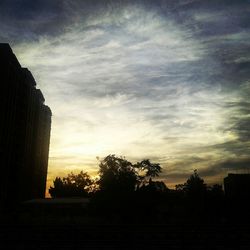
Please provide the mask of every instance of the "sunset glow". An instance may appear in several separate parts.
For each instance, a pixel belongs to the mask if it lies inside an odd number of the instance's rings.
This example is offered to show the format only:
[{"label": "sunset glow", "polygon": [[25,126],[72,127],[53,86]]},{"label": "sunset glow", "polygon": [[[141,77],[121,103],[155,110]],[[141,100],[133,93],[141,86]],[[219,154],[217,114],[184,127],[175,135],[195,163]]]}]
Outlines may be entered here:
[{"label": "sunset glow", "polygon": [[[161,176],[169,186],[182,182],[196,169],[209,182],[220,181],[228,171],[243,170],[249,168],[250,138],[249,127],[250,121],[249,98],[250,92],[249,69],[250,52],[249,47],[250,35],[240,27],[245,19],[242,6],[235,7],[229,6],[232,16],[224,15],[225,10],[223,6],[214,8],[208,4],[196,9],[191,3],[196,1],[183,1],[164,5],[162,1],[145,4],[126,1],[126,4],[101,4],[93,10],[90,3],[82,1],[63,1],[63,13],[45,12],[28,24],[35,29],[30,37],[25,29],[21,29],[21,39],[13,39],[12,47],[21,64],[31,70],[53,113],[50,149],[48,187],[56,176],[63,176],[72,171],[86,171],[94,175],[98,170],[97,156],[102,158],[109,154],[121,155],[134,162],[147,158],[160,163],[164,170]],[[8,32],[1,36],[5,39],[16,31],[10,22]],[[67,21],[61,24],[55,19],[64,14]],[[53,26],[47,32],[41,31],[44,23]]]}]

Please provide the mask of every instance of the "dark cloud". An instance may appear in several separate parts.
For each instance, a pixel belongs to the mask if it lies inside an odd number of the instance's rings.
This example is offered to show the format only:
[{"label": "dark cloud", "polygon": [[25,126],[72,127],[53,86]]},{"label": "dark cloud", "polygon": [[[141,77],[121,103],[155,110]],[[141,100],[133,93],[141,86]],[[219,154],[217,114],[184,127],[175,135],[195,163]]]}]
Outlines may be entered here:
[{"label": "dark cloud", "polygon": [[242,159],[234,159],[223,162],[218,165],[218,167],[226,170],[249,170],[250,168],[250,158],[244,158]]},{"label": "dark cloud", "polygon": [[223,152],[222,155],[223,158],[230,157],[245,157],[250,154],[250,141],[243,141],[237,138],[238,139],[228,141],[223,143],[213,145],[208,147],[204,147],[203,150],[209,150],[207,151],[214,150],[218,150],[221,152]]},{"label": "dark cloud", "polygon": [[241,141],[250,141],[250,117],[248,116],[242,118],[241,117],[237,118],[231,118],[233,126],[232,125],[231,130],[237,133]]},{"label": "dark cloud", "polygon": [[15,0],[11,1],[1,1],[0,6],[0,39],[6,42],[16,43],[22,41],[37,40],[40,36],[49,35],[54,35],[58,34],[62,31],[63,27],[67,22],[63,8],[63,2],[58,0],[52,1],[46,0],[44,1],[40,0],[36,1],[22,0]]},{"label": "dark cloud", "polygon": [[[37,36],[46,34],[49,35],[62,31],[64,26],[70,23],[73,23],[80,20],[84,21],[86,17],[110,13],[117,12],[122,8],[132,5],[149,9],[155,9],[159,15],[170,17],[193,32],[198,31],[199,36],[211,36],[233,33],[250,27],[249,20],[249,9],[248,7],[249,1],[230,1],[226,0],[218,1],[187,1],[155,0],[121,1],[113,0],[87,0],[83,1],[77,0],[72,1],[66,0],[39,0],[35,1],[31,0],[11,0],[13,1],[2,0],[0,4],[0,10],[1,22],[6,23],[5,32],[8,32],[8,28],[12,28],[16,27],[15,31],[17,31],[19,36],[28,37],[25,35]],[[13,37],[18,39],[19,37]]]},{"label": "dark cloud", "polygon": [[[221,176],[226,177],[227,174],[231,172],[243,173],[250,170],[250,158],[245,157],[247,158],[236,158],[224,161],[219,162],[213,165],[203,168],[198,168],[198,173],[201,177],[205,179],[205,183],[206,182],[206,178],[211,178],[209,177],[216,178],[217,176]],[[193,172],[194,168],[184,171],[170,171],[170,173],[168,173],[167,169],[164,173],[164,177],[168,180],[173,180],[178,183],[182,182],[182,183],[186,181]],[[204,159],[198,159],[198,163],[199,162],[202,161],[200,162],[207,161]],[[195,163],[197,160],[195,159],[194,160]],[[185,162],[181,163],[185,165]]]},{"label": "dark cloud", "polygon": [[244,158],[235,158],[220,162],[217,163],[213,165],[199,171],[199,174],[201,174],[201,176],[208,176],[206,177],[219,175],[223,172],[225,176],[229,172],[234,172],[243,173],[250,170],[250,158],[248,157]]},{"label": "dark cloud", "polygon": [[219,162],[211,166],[207,167],[203,169],[199,169],[199,174],[204,177],[215,177],[213,176],[224,174],[225,177],[228,172],[236,172],[234,171],[240,172],[244,172],[248,170],[250,170],[250,158],[237,158],[228,160],[220,162]]},{"label": "dark cloud", "polygon": [[238,139],[241,143],[250,141],[250,104],[249,99],[250,95],[249,86],[250,86],[249,81],[245,83],[244,82],[242,88],[240,88],[239,96],[239,100],[235,100],[234,102],[225,102],[225,108],[226,108],[232,111],[228,114],[228,122],[227,126],[225,130],[234,132],[238,137]]},{"label": "dark cloud", "polygon": [[205,165],[206,166],[208,162],[212,160],[212,157],[206,156],[201,157],[193,155],[192,156],[178,155],[180,156],[176,158],[178,159],[170,159],[165,161],[167,161],[167,165],[164,169],[163,174],[162,176],[167,178],[168,179],[185,179],[189,177],[193,172],[196,168],[203,176],[206,176],[205,172],[207,168],[203,166]]}]

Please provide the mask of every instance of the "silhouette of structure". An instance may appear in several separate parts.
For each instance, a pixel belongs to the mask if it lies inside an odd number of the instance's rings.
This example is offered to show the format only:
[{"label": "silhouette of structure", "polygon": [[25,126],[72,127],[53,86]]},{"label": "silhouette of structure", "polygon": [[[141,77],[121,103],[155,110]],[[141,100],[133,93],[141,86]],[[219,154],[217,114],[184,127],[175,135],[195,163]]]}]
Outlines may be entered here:
[{"label": "silhouette of structure", "polygon": [[227,198],[234,199],[249,199],[250,197],[250,174],[235,174],[230,173],[228,176],[224,178],[224,185],[225,195]]},{"label": "silhouette of structure", "polygon": [[51,123],[51,111],[49,107],[43,104],[45,100],[41,91],[36,88],[36,83],[30,71],[26,68],[22,68],[13,52],[8,44],[0,44],[0,102],[0,148],[1,170],[0,195],[0,208],[4,208],[13,206],[21,201],[37,198],[43,198],[45,194],[48,159],[50,135]]}]

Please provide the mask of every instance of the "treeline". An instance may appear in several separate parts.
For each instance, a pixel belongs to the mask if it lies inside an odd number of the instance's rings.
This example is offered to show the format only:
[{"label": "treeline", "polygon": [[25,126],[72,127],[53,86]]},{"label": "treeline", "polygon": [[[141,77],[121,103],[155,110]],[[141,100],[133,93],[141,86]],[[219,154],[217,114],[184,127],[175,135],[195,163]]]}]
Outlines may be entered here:
[{"label": "treeline", "polygon": [[67,177],[61,178],[57,176],[53,182],[54,187],[50,187],[49,192],[52,198],[67,197],[88,197],[100,192],[107,194],[114,194],[125,195],[145,188],[155,186],[153,187],[160,191],[166,191],[167,188],[164,182],[153,182],[151,178],[158,177],[162,169],[159,163],[151,163],[149,159],[133,164],[124,158],[126,157],[118,157],[114,155],[108,155],[99,163],[99,178],[93,180],[87,173],[82,171],[78,174],[69,173]]},{"label": "treeline", "polygon": [[[99,163],[99,177],[95,179],[92,179],[87,172],[82,171],[78,174],[71,173],[67,176],[62,178],[57,176],[53,182],[54,186],[49,188],[49,192],[52,198],[69,197],[91,197],[99,192],[112,195],[116,194],[123,195],[130,194],[134,192],[148,192],[163,193],[170,192],[164,182],[160,181],[154,181],[153,179],[159,176],[162,171],[162,169],[159,163],[153,163],[148,159],[133,164],[124,157],[118,157],[115,155],[108,155]],[[176,192],[182,193],[191,198],[201,198],[206,195],[207,192],[213,193],[213,195],[222,195],[223,193],[222,186],[217,184],[211,186],[207,186],[202,178],[198,174],[197,170],[194,170],[194,172],[184,184],[178,184],[175,188]]]},{"label": "treeline", "polygon": [[76,174],[71,173],[66,177],[62,178],[58,177],[54,180],[54,186],[49,188],[49,192],[53,198],[68,197],[84,197],[89,198],[88,214],[96,216],[110,216],[127,222],[131,221],[145,221],[145,219],[152,222],[167,221],[172,219],[177,220],[183,218],[190,220],[200,219],[201,217],[205,219],[216,218],[222,218],[225,211],[226,206],[224,193],[221,185],[208,186],[195,170],[190,176],[184,184],[176,185],[175,190],[168,189],[164,182],[155,180],[162,171],[160,164],[154,163],[147,159],[133,164],[123,157],[118,157],[115,155],[109,155],[99,162],[99,177],[93,180],[87,173],[83,172]]}]

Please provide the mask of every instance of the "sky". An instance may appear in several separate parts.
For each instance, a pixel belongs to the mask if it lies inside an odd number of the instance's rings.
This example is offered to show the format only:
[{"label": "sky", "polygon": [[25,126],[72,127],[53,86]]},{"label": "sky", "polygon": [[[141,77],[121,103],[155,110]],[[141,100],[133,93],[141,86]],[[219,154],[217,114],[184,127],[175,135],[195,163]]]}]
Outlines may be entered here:
[{"label": "sky", "polygon": [[48,187],[56,176],[64,176],[71,172],[88,171],[92,176],[97,175],[99,160],[111,153],[124,157],[133,163],[145,159],[160,163],[163,169],[161,177],[169,187],[185,182],[195,168],[207,183],[220,183],[229,172],[246,173],[250,168],[250,4],[249,0],[144,0],[137,1],[92,0],[0,0],[0,41],[9,43],[22,66],[29,68],[53,113],[48,174]]}]

